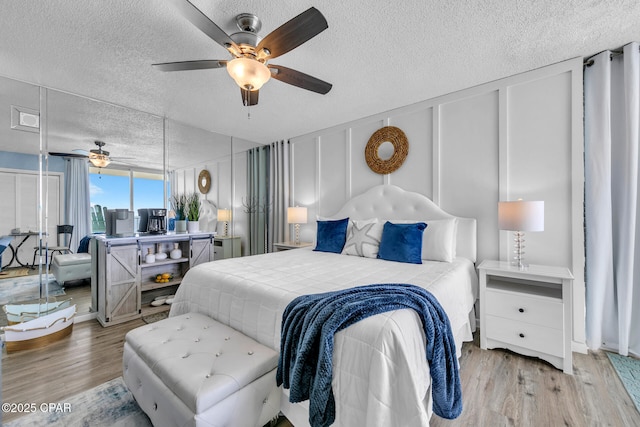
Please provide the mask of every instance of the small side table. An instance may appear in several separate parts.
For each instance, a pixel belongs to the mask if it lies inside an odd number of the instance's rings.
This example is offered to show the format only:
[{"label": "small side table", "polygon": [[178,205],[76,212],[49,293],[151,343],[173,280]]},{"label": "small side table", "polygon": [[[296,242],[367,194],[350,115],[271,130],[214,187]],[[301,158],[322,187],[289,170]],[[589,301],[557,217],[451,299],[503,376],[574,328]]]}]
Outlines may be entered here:
[{"label": "small side table", "polygon": [[297,249],[307,247],[312,245],[312,243],[310,242],[300,242],[298,245],[297,243],[288,241],[290,242],[281,242],[273,243],[274,249],[275,252],[284,251],[293,249]]},{"label": "small side table", "polygon": [[214,246],[214,260],[223,259],[233,258],[241,256],[241,240],[239,236],[215,236],[213,244]]},{"label": "small side table", "polygon": [[571,345],[572,339],[572,296],[573,276],[567,268],[549,266],[533,265],[521,270],[507,262],[484,260],[478,268],[480,275],[480,345],[482,349],[505,348],[524,355],[537,357],[547,361],[567,374],[573,374]]}]

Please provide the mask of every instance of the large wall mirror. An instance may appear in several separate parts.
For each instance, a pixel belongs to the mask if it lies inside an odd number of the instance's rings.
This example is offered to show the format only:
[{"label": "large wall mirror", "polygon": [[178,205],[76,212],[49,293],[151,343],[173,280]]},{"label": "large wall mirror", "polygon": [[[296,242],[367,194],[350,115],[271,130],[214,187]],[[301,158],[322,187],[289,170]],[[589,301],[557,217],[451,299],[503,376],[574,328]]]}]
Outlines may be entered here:
[{"label": "large wall mirror", "polygon": [[[173,194],[198,194],[201,201],[199,228],[204,231],[213,231],[217,233],[214,258],[219,259],[247,255],[247,220],[242,203],[246,195],[246,184],[247,166],[246,151],[258,145],[252,142],[188,126],[168,119],[165,130],[166,134],[169,183]],[[208,176],[208,188],[204,192],[201,180],[203,176]]]},{"label": "large wall mirror", "polygon": [[[228,237],[225,249],[233,256],[242,256],[245,239],[242,205],[246,182],[246,150],[258,144],[203,130],[155,115],[68,93],[0,77],[0,103],[5,114],[0,114],[0,192],[4,195],[0,201],[0,236],[5,236],[6,248],[2,254],[2,268],[0,282],[0,305],[35,301],[58,302],[71,298],[77,309],[77,319],[96,310],[95,293],[90,280],[66,281],[62,285],[52,283],[50,256],[33,255],[40,239],[48,239],[50,246],[57,245],[58,226],[71,222],[74,227],[70,248],[76,253],[83,237],[105,231],[103,209],[129,209],[137,216],[137,209],[162,207],[171,212],[171,195],[181,193],[198,193],[202,205],[199,223],[202,231],[216,231],[219,237]],[[82,167],[88,172],[90,209],[83,213],[74,184]],[[25,124],[30,125],[31,113],[40,113],[40,130],[12,126],[10,110],[26,112],[23,118]],[[110,164],[98,168],[82,156],[99,149],[109,152]],[[211,177],[207,192],[200,192],[198,178],[203,170]],[[9,323],[4,310],[0,310],[0,327]],[[24,291],[27,287],[13,285],[33,280],[30,292]],[[39,299],[43,281],[47,293]],[[77,215],[86,219],[85,224],[78,224]],[[221,252],[216,249],[216,258],[225,255]]]},{"label": "large wall mirror", "polygon": [[[0,325],[5,326],[11,322],[18,323],[23,313],[40,312],[40,301],[47,301],[48,285],[46,271],[32,268],[37,248],[47,229],[45,222],[47,215],[53,222],[61,219],[60,199],[63,186],[64,160],[56,159],[49,163],[40,155],[46,148],[46,141],[40,134],[41,118],[39,114],[41,103],[46,103],[47,91],[36,86],[6,78],[0,77],[0,103],[4,114],[0,114],[0,206],[0,247],[2,262],[0,277]],[[23,302],[36,303],[25,309],[21,308]],[[52,287],[51,294],[58,294],[57,290]]]}]

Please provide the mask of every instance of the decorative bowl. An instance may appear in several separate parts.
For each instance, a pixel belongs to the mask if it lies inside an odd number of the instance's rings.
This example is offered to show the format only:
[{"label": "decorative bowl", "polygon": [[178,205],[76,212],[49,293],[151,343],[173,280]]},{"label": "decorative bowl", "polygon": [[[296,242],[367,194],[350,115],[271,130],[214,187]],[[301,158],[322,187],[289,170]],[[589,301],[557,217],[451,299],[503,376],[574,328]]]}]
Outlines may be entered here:
[{"label": "decorative bowl", "polygon": [[154,278],[154,281],[157,283],[167,283],[173,279],[173,274],[169,273],[159,273],[161,274],[157,274]]}]

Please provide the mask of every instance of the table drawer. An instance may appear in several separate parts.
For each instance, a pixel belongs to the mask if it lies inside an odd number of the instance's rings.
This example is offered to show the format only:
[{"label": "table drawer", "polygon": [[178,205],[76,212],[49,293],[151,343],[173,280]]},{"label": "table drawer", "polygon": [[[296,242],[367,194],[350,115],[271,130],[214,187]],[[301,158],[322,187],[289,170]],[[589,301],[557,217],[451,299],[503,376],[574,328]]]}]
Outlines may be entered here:
[{"label": "table drawer", "polygon": [[515,345],[543,353],[559,357],[564,357],[564,338],[562,330],[516,321],[505,321],[504,318],[489,315],[485,317],[486,325],[481,326],[486,328],[486,334],[488,339],[499,341],[509,344]]},{"label": "table drawer", "polygon": [[547,298],[543,299],[530,296],[502,291],[494,291],[488,289],[485,294],[487,315],[491,315],[508,319],[556,329],[563,329],[564,311],[564,307],[561,301],[554,301]]}]

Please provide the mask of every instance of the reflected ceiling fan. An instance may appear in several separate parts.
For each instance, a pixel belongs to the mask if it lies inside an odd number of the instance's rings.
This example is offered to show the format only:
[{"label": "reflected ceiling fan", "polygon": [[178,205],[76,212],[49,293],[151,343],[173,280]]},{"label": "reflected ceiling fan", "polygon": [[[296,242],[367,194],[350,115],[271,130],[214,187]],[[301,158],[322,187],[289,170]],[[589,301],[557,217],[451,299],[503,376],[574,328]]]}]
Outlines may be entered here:
[{"label": "reflected ceiling fan", "polygon": [[284,24],[263,38],[257,35],[262,25],[258,17],[248,13],[239,14],[236,19],[239,32],[228,35],[188,0],[170,0],[171,4],[189,21],[209,37],[229,51],[232,57],[228,60],[199,60],[153,64],[153,66],[163,71],[177,71],[225,68],[240,87],[243,104],[246,106],[257,105],[259,90],[271,77],[288,84],[321,94],[326,94],[331,90],[332,84],[290,68],[267,63],[272,59],[289,52],[317,35],[328,27],[327,21],[319,11],[312,7]]},{"label": "reflected ceiling fan", "polygon": [[87,158],[92,165],[99,168],[103,168],[109,165],[112,161],[116,161],[124,159],[132,159],[130,158],[112,158],[109,156],[109,152],[102,149],[106,144],[104,141],[94,141],[95,145],[99,148],[93,149],[88,152],[84,150],[73,150],[73,153],[49,152],[49,155],[74,158]]}]

